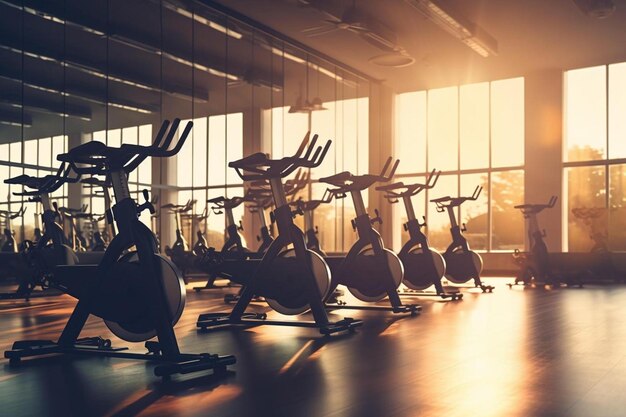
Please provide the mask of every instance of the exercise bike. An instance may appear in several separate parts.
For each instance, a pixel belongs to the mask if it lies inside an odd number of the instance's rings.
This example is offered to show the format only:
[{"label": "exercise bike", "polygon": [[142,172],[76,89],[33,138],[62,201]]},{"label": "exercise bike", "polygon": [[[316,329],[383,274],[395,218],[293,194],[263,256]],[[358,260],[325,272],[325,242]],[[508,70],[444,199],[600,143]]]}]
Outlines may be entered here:
[{"label": "exercise bike", "polygon": [[[316,253],[306,248],[303,232],[294,224],[294,215],[285,194],[283,179],[300,168],[314,168],[321,164],[332,142],[328,140],[324,147],[316,146],[317,135],[309,142],[308,132],[294,156],[273,160],[263,153],[256,153],[228,164],[245,181],[268,180],[276,208],[274,212],[278,234],[260,261],[251,260],[246,262],[223,260],[219,266],[222,273],[229,273],[232,280],[243,285],[241,296],[230,313],[210,313],[199,315],[197,326],[202,329],[238,326],[278,325],[316,328],[325,335],[352,330],[356,327],[362,325],[362,321],[346,318],[333,322],[329,321],[323,301],[330,290],[330,271],[324,259]],[[283,320],[270,320],[265,313],[245,313],[246,309],[254,296],[262,296],[273,310],[286,315],[295,315],[311,310],[315,321]]]},{"label": "exercise bike", "polygon": [[58,207],[58,210],[64,223],[69,223],[69,240],[72,244],[72,249],[76,252],[86,252],[88,245],[77,219],[87,219],[91,216],[87,213],[88,205],[84,204],[79,208]]},{"label": "exercise bike", "polygon": [[[211,210],[217,215],[225,213],[226,219],[226,240],[219,253],[222,258],[233,259],[245,259],[250,252],[244,245],[242,237],[240,233],[243,229],[242,223],[236,224],[234,219],[233,210],[238,207],[247,200],[247,196],[229,198],[221,196],[207,200],[208,203],[212,204]],[[229,282],[224,285],[216,285],[216,279],[222,277],[216,270],[210,270],[208,274],[209,276],[205,285],[192,288],[197,292],[205,290],[221,288],[228,288],[233,285]],[[234,300],[233,295],[227,294],[225,297],[225,302],[230,302]],[[202,257],[214,255],[210,248],[202,254]],[[197,264],[202,265],[205,261],[201,259]]]},{"label": "exercise bike", "polygon": [[[72,178],[68,177],[70,167],[62,164],[56,174],[47,175],[43,177],[33,177],[26,175],[22,175],[3,181],[8,184],[19,185],[31,190],[12,193],[17,196],[27,197],[29,202],[42,205],[41,221],[44,227],[43,233],[36,242],[25,240],[21,245],[21,259],[18,277],[18,287],[16,291],[0,294],[0,299],[23,299],[27,301],[33,297],[63,294],[59,291],[49,288],[47,277],[55,266],[62,265],[73,265],[78,263],[78,259],[75,253],[67,244],[67,240],[62,228],[57,222],[59,215],[56,204],[51,202],[50,195],[64,184],[77,182],[79,178]],[[35,291],[37,287],[41,287],[41,291]]]},{"label": "exercise bike", "polygon": [[365,207],[362,193],[377,182],[387,182],[391,180],[399,163],[397,159],[391,168],[393,158],[389,157],[379,175],[354,175],[346,171],[318,180],[336,187],[328,190],[338,199],[345,198],[350,192],[357,216],[352,222],[353,229],[357,232],[358,238],[345,257],[335,257],[327,258],[332,272],[331,295],[339,284],[347,287],[350,293],[362,301],[372,303],[388,297],[390,306],[366,305],[350,305],[343,303],[329,303],[330,299],[326,298],[328,308],[389,311],[396,313],[408,313],[415,316],[421,309],[421,305],[413,304],[403,304],[397,292],[403,278],[404,270],[400,259],[390,250],[385,248],[381,236],[372,225],[376,223],[383,224],[377,209],[375,218],[371,218]]},{"label": "exercise bike", "polygon": [[514,285],[521,284],[525,286],[532,286],[537,283],[541,283],[549,286],[560,286],[560,282],[554,275],[551,269],[550,260],[550,256],[544,238],[546,236],[545,231],[541,230],[536,216],[545,209],[553,208],[559,198],[552,196],[547,204],[524,204],[513,207],[520,210],[528,224],[528,240],[530,247],[530,252],[521,252],[517,249],[513,254],[514,262],[519,266],[519,270],[516,275],[514,282],[507,284],[510,288]]},{"label": "exercise bike", "polygon": [[273,223],[267,224],[265,212],[273,206],[271,191],[260,188],[251,188],[250,191],[252,194],[252,204],[248,205],[249,212],[256,215],[259,221],[260,226],[259,233],[256,237],[257,241],[261,243],[256,251],[260,253],[265,253],[273,241]]},{"label": "exercise bike", "polygon": [[[208,241],[205,236],[206,232],[206,222],[208,218],[208,206],[205,206],[205,208],[201,214],[195,214],[191,215],[192,224],[196,226],[196,240],[192,248],[192,253],[196,256],[201,256],[206,253],[209,249]],[[201,226],[202,222],[205,222],[205,230],[202,230]]]},{"label": "exercise bike", "polygon": [[334,194],[327,189],[324,193],[321,199],[306,200],[299,199],[292,204],[297,207],[302,211],[304,219],[304,231],[307,248],[316,252],[325,258],[327,255],[322,249],[318,238],[319,230],[314,221],[314,212],[320,205],[329,203],[332,201]]},{"label": "exercise bike", "polygon": [[608,210],[603,207],[576,207],[571,210],[572,214],[583,222],[589,228],[589,237],[593,243],[587,256],[580,256],[581,260],[588,259],[584,266],[586,275],[594,281],[598,281],[607,278],[611,282],[619,283],[624,281],[624,277],[618,270],[614,264],[608,242],[608,234],[605,228],[603,221]]},{"label": "exercise bike", "polygon": [[[215,215],[225,214],[226,220],[226,240],[219,253],[221,259],[226,259],[245,262],[250,259],[261,259],[268,248],[261,247],[257,252],[250,251],[244,244],[240,233],[243,229],[242,223],[236,224],[233,211],[243,203],[255,202],[259,199],[271,198],[271,190],[266,187],[266,181],[255,181],[252,187],[248,188],[244,196],[228,198],[222,196],[208,200],[212,205],[211,209]],[[308,175],[303,175],[299,169],[294,179],[285,181],[284,189],[286,197],[291,197],[290,202],[297,192],[305,187],[309,179]],[[230,287],[231,283],[224,286],[215,286],[215,280],[222,275],[213,268],[204,287],[195,287],[194,290],[199,291],[209,289]],[[237,294],[226,294],[223,299],[227,303],[238,301],[241,291]],[[215,257],[215,252],[208,253],[209,258]],[[262,301],[262,298],[254,297],[254,301]],[[207,264],[203,259],[199,264]],[[269,233],[265,224],[266,231]],[[262,228],[261,233],[264,233]]]},{"label": "exercise bike", "polygon": [[[101,216],[92,216],[92,243],[90,247],[92,251],[104,251],[109,242],[116,234],[115,223],[113,220],[113,215],[111,210],[112,204],[112,199],[110,191],[111,184],[110,179],[106,178],[104,180],[96,177],[89,177],[81,180],[81,183],[93,189],[96,187],[100,188],[100,193],[104,200],[104,214]],[[105,227],[101,233],[98,225],[101,220],[105,220]]]},{"label": "exercise bike", "polygon": [[464,223],[462,229],[458,224],[456,218],[455,209],[467,201],[473,201],[477,200],[482,190],[482,186],[477,186],[471,196],[467,197],[453,197],[447,196],[431,200],[436,204],[436,208],[438,212],[447,212],[449,217],[451,226],[450,231],[452,238],[452,242],[445,251],[443,255],[446,265],[446,270],[445,277],[450,281],[456,284],[463,284],[473,278],[475,288],[479,288],[484,292],[492,292],[494,287],[483,283],[480,278],[483,265],[482,259],[479,254],[470,249],[467,239],[462,234],[467,230]]},{"label": "exercise bike", "polygon": [[[458,300],[462,299],[463,294],[457,291],[446,291],[441,281],[445,274],[446,264],[442,255],[437,251],[429,247],[428,237],[421,230],[426,226],[425,217],[422,223],[417,219],[411,198],[423,191],[435,187],[441,171],[432,170],[425,183],[405,184],[401,182],[376,187],[376,190],[385,192],[384,197],[393,204],[402,200],[407,214],[407,223],[403,223],[403,228],[409,235],[409,240],[404,243],[398,255],[404,267],[404,275],[403,284],[409,288],[410,292],[400,292],[400,296],[436,296],[445,299]],[[436,287],[435,292],[423,291],[432,286]]]},{"label": "exercise bike", "polygon": [[170,203],[161,206],[161,210],[166,209],[171,213],[174,214],[176,229],[176,239],[172,247],[166,246],[165,253],[170,259],[180,270],[186,282],[187,282],[187,277],[193,267],[195,259],[194,254],[190,251],[188,243],[183,234],[182,230],[181,217],[182,213],[186,213],[192,210],[197,200],[193,200],[189,199],[184,205],[178,205]]},{"label": "exercise bike", "polygon": [[22,206],[17,212],[12,212],[9,210],[4,210],[0,211],[0,217],[5,218],[5,226],[3,231],[4,235],[4,239],[0,248],[0,251],[6,253],[18,253],[18,247],[17,242],[15,238],[15,232],[12,226],[12,220],[13,220],[24,215],[26,209]]},{"label": "exercise bike", "polygon": [[[165,258],[158,254],[154,235],[138,218],[143,210],[155,210],[148,198],[148,191],[144,190],[145,203],[139,205],[132,199],[128,184],[128,175],[148,157],[170,157],[178,153],[187,138],[193,124],[189,122],[175,145],[170,147],[180,121],[176,118],[168,132],[169,122],[165,121],[151,146],[122,144],[119,148],[109,147],[100,142],[92,141],[79,146],[64,154],[58,155],[57,159],[70,165],[73,171],[80,175],[108,175],[111,179],[116,203],[112,208],[118,233],[110,243],[99,265],[56,266],[47,278],[50,284],[77,298],[78,302],[58,341],[33,340],[15,342],[12,350],[4,352],[11,364],[18,364],[22,358],[49,354],[102,356],[159,362],[153,372],[166,380],[175,374],[184,374],[210,369],[223,372],[227,366],[235,363],[235,357],[206,354],[185,354],[180,352],[173,327],[183,312],[185,301],[184,282],[173,265]],[[125,348],[114,348],[110,341],[98,337],[78,338],[90,314],[102,318],[109,329],[122,340],[133,342],[145,341],[148,354],[127,352]],[[156,336],[157,341],[149,341]]]}]

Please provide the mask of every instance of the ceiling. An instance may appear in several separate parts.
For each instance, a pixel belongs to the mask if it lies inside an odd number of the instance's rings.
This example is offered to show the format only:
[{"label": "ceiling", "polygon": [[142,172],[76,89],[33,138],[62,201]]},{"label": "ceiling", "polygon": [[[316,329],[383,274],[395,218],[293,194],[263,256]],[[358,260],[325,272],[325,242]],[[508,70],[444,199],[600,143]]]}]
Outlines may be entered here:
[{"label": "ceiling", "polygon": [[[485,30],[498,41],[498,56],[483,58],[422,15],[403,0],[217,0],[222,5],[261,23],[335,59],[353,67],[374,78],[382,80],[399,92],[519,76],[548,69],[567,69],[616,62],[626,61],[626,0],[614,0],[617,9],[606,19],[596,19],[583,14],[571,0],[439,0],[440,4],[456,11]],[[396,33],[398,42],[416,61],[413,65],[402,68],[383,68],[368,62],[369,58],[383,52],[355,34],[343,29],[316,37],[307,37],[301,29],[320,25],[330,15],[339,16],[352,5],[362,13],[375,18]]]}]

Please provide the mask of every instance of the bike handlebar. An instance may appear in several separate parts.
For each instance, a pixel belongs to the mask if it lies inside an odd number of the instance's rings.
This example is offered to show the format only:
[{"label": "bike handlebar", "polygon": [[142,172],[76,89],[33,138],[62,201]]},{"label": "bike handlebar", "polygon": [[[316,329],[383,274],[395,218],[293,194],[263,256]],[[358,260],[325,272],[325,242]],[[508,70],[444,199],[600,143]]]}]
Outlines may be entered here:
[{"label": "bike handlebar", "polygon": [[[403,182],[399,182],[387,185],[383,185],[376,187],[376,190],[385,192],[384,197],[392,202],[396,202],[400,198],[407,196],[414,196],[418,194],[423,190],[428,189],[432,189],[438,181],[441,171],[433,169],[427,178],[425,183],[404,184]],[[401,191],[395,191],[397,190],[403,190]]]},{"label": "bike handlebar", "polygon": [[547,204],[526,204],[518,205],[514,206],[515,209],[519,209],[524,213],[537,213],[547,208],[553,208],[558,200],[558,196],[552,195]]},{"label": "bike handlebar", "polygon": [[123,169],[127,174],[136,169],[147,157],[169,157],[178,153],[185,142],[193,126],[193,122],[189,121],[174,147],[170,149],[171,143],[180,123],[180,119],[176,118],[172,124],[168,120],[164,121],[152,144],[148,146],[124,144],[116,148],[107,146],[101,142],[96,141],[88,142],[72,149],[68,152],[57,156],[58,160],[70,164],[72,170],[78,174],[94,175],[105,174],[115,170]]},{"label": "bike handlebar", "polygon": [[46,193],[51,193],[57,190],[65,183],[77,183],[80,179],[80,175],[74,178],[69,177],[71,170],[70,165],[62,163],[57,170],[55,174],[51,174],[41,177],[36,177],[24,174],[4,180],[5,183],[15,185],[21,185],[34,190],[32,191],[13,192],[13,195],[20,196],[37,196]]},{"label": "bike handlebar", "polygon": [[268,155],[263,153],[257,153],[229,163],[228,166],[235,169],[239,177],[245,181],[254,181],[260,179],[281,178],[285,178],[299,168],[313,168],[319,166],[322,162],[326,155],[332,142],[329,139],[324,146],[316,146],[318,135],[315,135],[309,144],[310,132],[307,132],[297,151],[293,156],[275,160],[270,159]]},{"label": "bike handlebar", "polygon": [[457,197],[446,196],[430,200],[436,204],[438,208],[453,207],[459,206],[467,201],[473,201],[477,200],[481,193],[483,188],[482,186],[478,185],[471,196]]},{"label": "bike handlebar", "polygon": [[351,191],[363,190],[368,188],[377,182],[389,182],[393,177],[401,160],[396,159],[392,166],[393,157],[390,156],[386,161],[379,175],[368,174],[360,175],[354,175],[347,171],[342,172],[328,177],[320,178],[319,181],[338,187],[334,189],[328,189],[332,193],[338,195],[344,194]]}]

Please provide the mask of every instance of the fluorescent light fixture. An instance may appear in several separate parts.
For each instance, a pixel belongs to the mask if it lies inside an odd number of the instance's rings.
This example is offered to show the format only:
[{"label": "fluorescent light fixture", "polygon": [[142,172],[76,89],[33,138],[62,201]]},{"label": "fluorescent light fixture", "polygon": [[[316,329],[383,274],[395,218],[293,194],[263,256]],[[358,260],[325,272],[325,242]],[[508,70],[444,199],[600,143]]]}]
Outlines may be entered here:
[{"label": "fluorescent light fixture", "polygon": [[286,58],[292,61],[300,64],[304,64],[306,61],[303,59],[294,55],[284,51],[284,50],[274,47],[268,47],[273,54],[282,57]]},{"label": "fluorescent light fixture", "polygon": [[198,14],[194,13],[170,3],[166,2],[163,2],[163,6],[168,9],[180,15],[193,20],[204,25],[238,40],[244,36],[242,34],[217,23]]},{"label": "fluorescent light fixture", "polygon": [[[318,71],[332,79],[345,83],[346,86],[355,87],[357,84],[352,81],[346,80],[342,77],[334,72],[323,67],[317,65],[311,62],[308,62],[308,66],[312,69]],[[269,46],[264,43],[259,43],[262,47],[272,52],[274,55],[288,59],[299,64],[306,64],[307,62],[306,60],[283,50],[279,48]]]},{"label": "fluorescent light fixture", "polygon": [[428,19],[460,40],[478,54],[484,58],[497,55],[498,44],[494,38],[477,25],[465,19],[461,16],[453,16],[433,0],[405,0],[405,2],[412,6]]}]

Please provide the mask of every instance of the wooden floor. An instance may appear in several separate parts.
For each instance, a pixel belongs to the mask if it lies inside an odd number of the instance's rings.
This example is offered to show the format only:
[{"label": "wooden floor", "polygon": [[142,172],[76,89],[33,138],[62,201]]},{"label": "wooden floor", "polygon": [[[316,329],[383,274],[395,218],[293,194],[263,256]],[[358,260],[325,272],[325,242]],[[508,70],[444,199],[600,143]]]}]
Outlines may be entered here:
[{"label": "wooden floor", "polygon": [[[238,362],[226,378],[186,376],[166,385],[152,375],[153,365],[130,360],[88,358],[59,360],[52,357],[10,368],[4,359],[0,365],[0,416],[237,416],[345,416],[360,417],[431,416],[444,417],[533,416],[626,416],[626,286],[555,290],[509,290],[503,279],[493,279],[496,289],[493,294],[467,293],[461,302],[420,301],[424,308],[421,316],[400,318],[373,312],[351,312],[345,315],[366,319],[366,324],[356,334],[323,339],[314,330],[270,327],[251,330],[196,333],[195,320],[200,312],[221,311],[223,292],[196,294],[190,291],[187,309],[176,330],[184,351],[236,354]],[[75,302],[64,295],[25,302],[5,302],[0,306],[1,350],[9,348],[13,340],[27,338],[51,339],[57,336]],[[110,335],[102,324],[95,318],[83,335]]]}]

